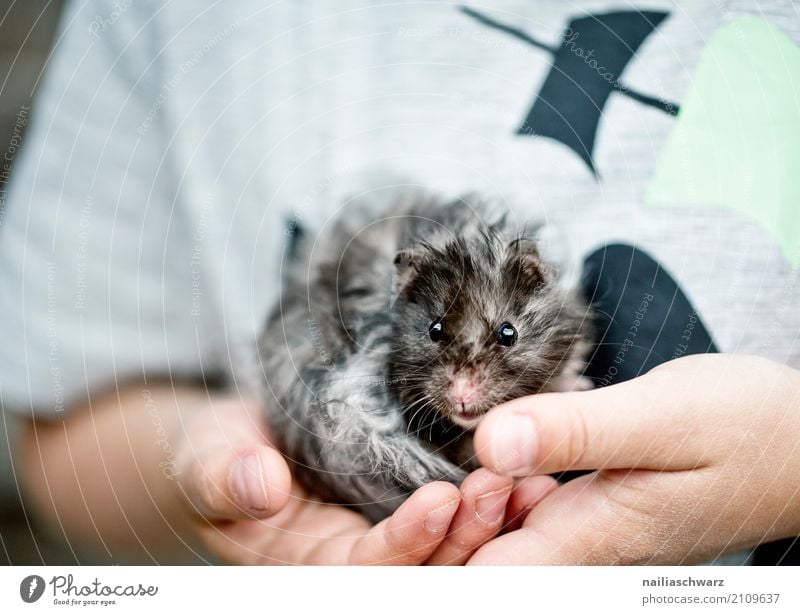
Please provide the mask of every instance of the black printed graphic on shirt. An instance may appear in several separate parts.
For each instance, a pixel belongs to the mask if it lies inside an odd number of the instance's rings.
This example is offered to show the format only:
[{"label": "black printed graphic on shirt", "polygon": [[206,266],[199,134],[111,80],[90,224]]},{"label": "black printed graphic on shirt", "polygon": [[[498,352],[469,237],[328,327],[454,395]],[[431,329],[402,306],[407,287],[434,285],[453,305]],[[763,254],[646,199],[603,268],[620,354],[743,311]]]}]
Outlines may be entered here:
[{"label": "black printed graphic on shirt", "polygon": [[579,156],[594,175],[599,176],[593,158],[596,134],[606,102],[612,94],[617,93],[671,114],[678,113],[678,104],[632,90],[619,77],[642,43],[667,17],[668,13],[656,11],[620,11],[580,17],[570,20],[558,47],[553,47],[536,40],[521,29],[501,22],[473,9],[462,7],[462,12],[482,24],[513,36],[552,56],[551,68],[517,132],[520,136],[534,136],[550,138],[563,143]]}]

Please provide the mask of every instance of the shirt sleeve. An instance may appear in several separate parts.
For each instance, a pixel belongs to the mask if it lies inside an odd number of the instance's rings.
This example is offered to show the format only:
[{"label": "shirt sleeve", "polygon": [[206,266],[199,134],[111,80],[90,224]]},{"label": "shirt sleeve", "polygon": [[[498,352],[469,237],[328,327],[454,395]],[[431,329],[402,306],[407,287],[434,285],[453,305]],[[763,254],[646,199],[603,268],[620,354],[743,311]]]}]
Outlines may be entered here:
[{"label": "shirt sleeve", "polygon": [[0,225],[0,399],[2,408],[48,418],[86,400],[89,393],[155,374],[199,375],[205,351],[196,332],[214,326],[210,309],[194,316],[190,267],[192,233],[175,198],[179,174],[165,153],[169,130],[160,111],[167,92],[159,66],[158,4],[144,1],[114,5],[91,0],[67,5],[48,65],[31,109],[21,108],[23,121],[31,120],[14,163]]}]

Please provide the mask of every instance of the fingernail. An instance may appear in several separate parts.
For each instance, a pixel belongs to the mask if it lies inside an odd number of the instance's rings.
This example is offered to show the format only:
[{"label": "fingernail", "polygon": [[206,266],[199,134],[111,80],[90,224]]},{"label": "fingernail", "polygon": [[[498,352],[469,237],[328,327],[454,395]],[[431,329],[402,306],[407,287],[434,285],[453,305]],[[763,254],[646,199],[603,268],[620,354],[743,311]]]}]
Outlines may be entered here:
[{"label": "fingernail", "polygon": [[243,457],[237,461],[231,475],[231,487],[234,496],[242,508],[260,511],[266,510],[268,505],[268,498],[266,485],[264,481],[262,466],[259,456],[255,453]]},{"label": "fingernail", "polygon": [[424,520],[424,527],[428,532],[436,534],[440,533],[448,529],[452,519],[453,515],[461,500],[453,500],[433,510],[427,514]]},{"label": "fingernail", "polygon": [[494,525],[500,522],[504,515],[508,498],[513,487],[510,486],[505,488],[491,492],[477,498],[475,504],[475,513],[478,519],[485,524],[490,525]]},{"label": "fingernail", "polygon": [[507,412],[497,418],[492,426],[491,439],[491,447],[494,469],[499,473],[515,476],[523,476],[532,473],[537,449],[538,439],[536,427],[532,419],[526,415]]}]

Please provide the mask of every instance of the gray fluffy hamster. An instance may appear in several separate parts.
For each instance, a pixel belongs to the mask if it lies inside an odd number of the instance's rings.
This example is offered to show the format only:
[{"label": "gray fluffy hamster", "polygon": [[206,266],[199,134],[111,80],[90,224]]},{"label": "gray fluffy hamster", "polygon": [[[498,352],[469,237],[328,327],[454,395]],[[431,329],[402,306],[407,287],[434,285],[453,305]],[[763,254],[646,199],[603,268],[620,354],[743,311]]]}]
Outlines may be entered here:
[{"label": "gray fluffy hamster", "polygon": [[491,204],[474,195],[447,202],[431,194],[408,189],[380,211],[365,204],[350,204],[331,226],[314,237],[298,237],[285,270],[282,297],[269,316],[259,344],[268,421],[273,436],[292,466],[293,475],[310,493],[325,500],[354,507],[375,522],[388,516],[418,487],[435,480],[461,481],[476,466],[470,435],[486,412],[503,401],[539,392],[588,388],[591,384],[580,375],[589,346],[587,308],[575,295],[557,284],[552,268],[542,261],[536,241],[495,213]]}]

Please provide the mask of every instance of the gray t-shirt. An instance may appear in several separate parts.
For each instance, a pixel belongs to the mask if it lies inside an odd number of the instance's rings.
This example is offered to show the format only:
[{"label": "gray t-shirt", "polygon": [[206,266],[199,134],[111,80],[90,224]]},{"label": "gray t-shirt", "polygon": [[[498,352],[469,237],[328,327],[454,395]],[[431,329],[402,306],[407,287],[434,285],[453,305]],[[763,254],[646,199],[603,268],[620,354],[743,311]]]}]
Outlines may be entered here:
[{"label": "gray t-shirt", "polygon": [[702,3],[648,0],[632,3],[505,0],[464,7],[445,2],[288,1],[108,2],[88,0],[69,4],[18,160],[0,228],[0,380],[3,408],[49,417],[85,400],[87,393],[146,376],[236,372],[251,359],[254,338],[277,294],[286,220],[296,215],[305,228],[320,228],[336,212],[343,198],[398,179],[453,195],[475,190],[502,198],[516,216],[546,221],[545,249],[574,283],[584,255],[608,242],[623,242],[645,250],[672,273],[723,351],[760,354],[800,368],[797,200],[798,125],[800,16],[791,1]]}]

